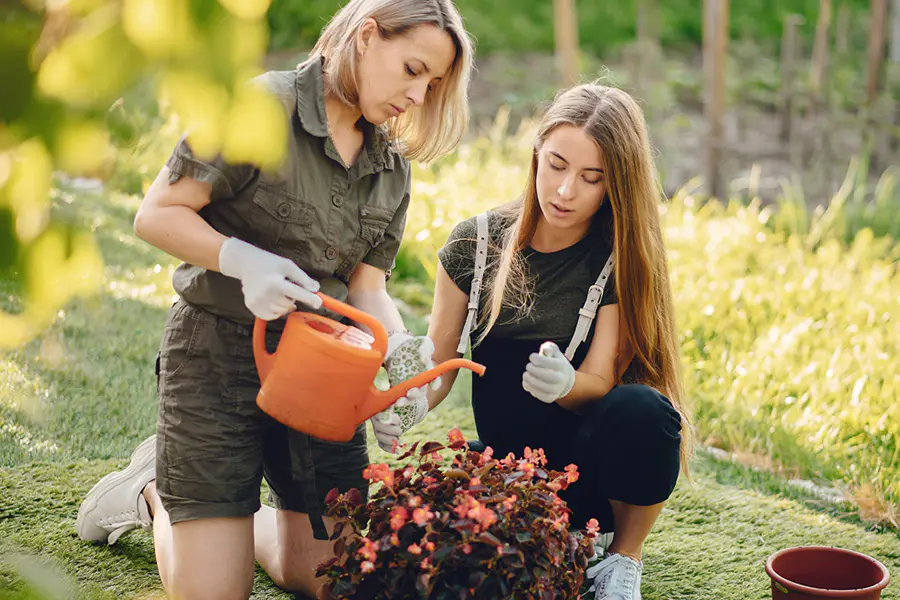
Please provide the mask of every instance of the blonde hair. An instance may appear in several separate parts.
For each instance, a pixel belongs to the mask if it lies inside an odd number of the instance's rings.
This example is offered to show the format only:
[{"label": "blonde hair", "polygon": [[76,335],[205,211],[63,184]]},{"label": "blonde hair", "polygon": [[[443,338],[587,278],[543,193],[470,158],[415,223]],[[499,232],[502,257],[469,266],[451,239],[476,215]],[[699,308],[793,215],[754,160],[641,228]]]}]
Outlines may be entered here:
[{"label": "blonde hair", "polygon": [[693,439],[691,422],[684,405],[681,363],[667,263],[658,210],[662,192],[655,171],[643,112],[630,95],[618,89],[596,84],[584,84],[559,92],[541,121],[536,138],[528,178],[521,198],[501,208],[499,213],[509,220],[499,253],[484,289],[488,290],[488,309],[478,341],[482,341],[497,321],[503,306],[526,311],[530,304],[530,288],[521,252],[528,247],[535,233],[540,213],[536,185],[538,152],[550,133],[559,126],[570,125],[580,128],[597,143],[603,154],[607,195],[594,218],[596,226],[612,230],[613,247],[616,257],[615,278],[620,318],[619,348],[630,347],[635,353],[627,372],[634,381],[654,387],[669,398],[682,417],[681,467],[689,477],[688,464]]},{"label": "blonde hair", "polygon": [[462,19],[452,0],[351,0],[327,23],[310,55],[325,57],[326,93],[349,105],[358,105],[356,34],[362,24],[370,17],[377,22],[380,36],[386,39],[404,34],[413,28],[422,25],[432,25],[447,33],[451,38],[456,49],[456,56],[447,75],[426,94],[424,103],[419,109],[408,111],[391,120],[388,126],[388,137],[400,143],[402,152],[407,158],[427,162],[452,151],[459,143],[468,125],[469,111],[467,93],[473,62],[474,46],[463,25]]}]

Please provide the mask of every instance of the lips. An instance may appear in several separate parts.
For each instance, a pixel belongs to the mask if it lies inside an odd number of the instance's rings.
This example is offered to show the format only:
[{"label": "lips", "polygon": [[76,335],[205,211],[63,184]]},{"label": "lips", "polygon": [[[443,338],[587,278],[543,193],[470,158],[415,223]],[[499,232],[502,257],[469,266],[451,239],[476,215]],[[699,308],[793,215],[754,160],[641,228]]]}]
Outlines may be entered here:
[{"label": "lips", "polygon": [[558,204],[554,202],[551,202],[551,206],[561,213],[569,213],[573,211],[571,209],[567,209]]},{"label": "lips", "polygon": [[394,110],[397,115],[403,114],[406,111],[400,108],[395,105],[391,104],[391,108]]}]

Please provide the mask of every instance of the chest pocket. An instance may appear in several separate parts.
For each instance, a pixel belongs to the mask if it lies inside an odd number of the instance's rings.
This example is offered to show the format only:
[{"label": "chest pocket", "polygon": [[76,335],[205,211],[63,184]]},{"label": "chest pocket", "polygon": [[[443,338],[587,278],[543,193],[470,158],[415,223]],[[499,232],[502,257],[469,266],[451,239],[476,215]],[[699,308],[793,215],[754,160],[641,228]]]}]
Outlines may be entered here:
[{"label": "chest pocket", "polygon": [[347,282],[351,274],[370,251],[381,243],[384,238],[386,230],[394,218],[394,210],[389,208],[370,205],[360,205],[358,211],[359,226],[357,234],[343,260],[336,271],[336,275]]},{"label": "chest pocket", "polygon": [[370,247],[375,247],[383,240],[386,229],[390,224],[395,212],[388,208],[365,205],[359,206],[360,236]]},{"label": "chest pocket", "polygon": [[299,263],[301,258],[308,255],[313,221],[313,207],[305,199],[261,181],[254,194],[249,209],[248,221],[257,245],[262,248],[293,259]]}]

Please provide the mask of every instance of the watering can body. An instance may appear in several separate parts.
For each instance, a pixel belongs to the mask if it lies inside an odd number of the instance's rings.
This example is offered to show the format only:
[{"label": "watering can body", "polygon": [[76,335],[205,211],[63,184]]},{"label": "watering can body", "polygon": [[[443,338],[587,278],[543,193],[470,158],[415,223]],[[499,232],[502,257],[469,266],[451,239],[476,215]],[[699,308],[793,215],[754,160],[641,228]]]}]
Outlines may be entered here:
[{"label": "watering can body", "polygon": [[411,389],[425,385],[447,371],[456,368],[467,368],[483,375],[484,367],[468,360],[458,359],[449,360],[388,390],[379,391],[373,383],[384,360],[387,343],[387,333],[379,321],[367,313],[320,293],[324,307],[365,325],[373,332],[372,336],[356,328],[314,313],[294,312],[289,315],[276,351],[270,354],[265,347],[266,321],[256,318],[253,334],[254,355],[261,383],[256,402],[263,411],[287,426],[324,440],[342,442],[351,440],[358,425],[390,406]]}]

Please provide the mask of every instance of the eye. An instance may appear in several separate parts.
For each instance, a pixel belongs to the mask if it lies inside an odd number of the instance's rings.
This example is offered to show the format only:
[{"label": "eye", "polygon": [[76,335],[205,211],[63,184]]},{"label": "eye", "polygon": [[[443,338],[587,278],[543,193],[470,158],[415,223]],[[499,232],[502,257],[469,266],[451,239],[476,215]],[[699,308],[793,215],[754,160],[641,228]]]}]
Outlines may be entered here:
[{"label": "eye", "polygon": [[409,65],[407,62],[405,65],[405,70],[408,75],[412,77],[416,77],[416,74]]},{"label": "eye", "polygon": [[589,179],[587,178],[583,178],[585,182],[592,185],[596,185],[600,183],[602,181],[602,177],[595,180]]},{"label": "eye", "polygon": [[565,166],[564,165],[555,163],[551,158],[548,162],[548,163],[553,170],[557,171],[561,171],[565,170]]}]

